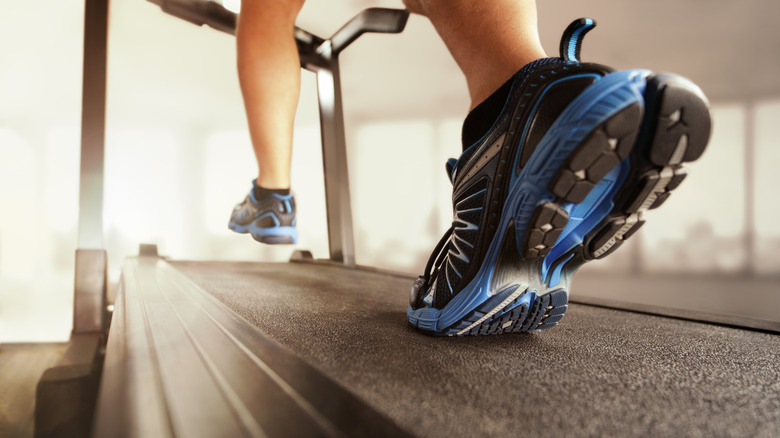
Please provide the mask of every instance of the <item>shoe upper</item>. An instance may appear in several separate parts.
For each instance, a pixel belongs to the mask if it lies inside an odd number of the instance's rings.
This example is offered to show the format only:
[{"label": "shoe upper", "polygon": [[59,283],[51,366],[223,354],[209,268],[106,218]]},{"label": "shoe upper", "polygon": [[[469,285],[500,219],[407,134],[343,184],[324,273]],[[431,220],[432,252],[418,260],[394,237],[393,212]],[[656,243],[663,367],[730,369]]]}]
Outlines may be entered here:
[{"label": "shoe upper", "polygon": [[266,197],[258,200],[254,195],[254,190],[251,190],[242,203],[235,206],[231,214],[230,223],[235,225],[246,226],[253,225],[259,228],[270,228],[282,226],[295,226],[295,201],[292,194],[285,195],[281,195],[273,193]]},{"label": "shoe upper", "polygon": [[[441,309],[473,279],[497,230],[512,175],[518,175],[554,121],[573,100],[598,79],[612,71],[609,67],[596,64],[586,64],[569,59],[579,54],[579,44],[559,58],[546,58],[532,62],[519,71],[492,96],[473,110],[464,124],[464,146],[468,146],[457,160],[451,158],[446,165],[448,175],[453,185],[453,222],[431,255],[424,274],[415,282],[410,299],[411,308],[431,307]],[[480,136],[469,130],[470,118],[493,118],[492,126]]]}]

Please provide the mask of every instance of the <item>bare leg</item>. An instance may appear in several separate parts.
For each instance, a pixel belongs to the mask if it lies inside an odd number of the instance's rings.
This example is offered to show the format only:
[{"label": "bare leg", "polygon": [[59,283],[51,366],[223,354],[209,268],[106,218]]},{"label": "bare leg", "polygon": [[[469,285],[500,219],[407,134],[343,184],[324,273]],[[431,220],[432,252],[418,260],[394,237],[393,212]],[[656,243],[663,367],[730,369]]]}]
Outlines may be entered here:
[{"label": "bare leg", "polygon": [[257,185],[269,189],[284,189],[290,187],[290,167],[294,118],[300,93],[300,62],[293,34],[295,20],[305,0],[245,0],[242,5],[237,31],[237,49],[239,78],[248,120],[250,134],[258,166]]},{"label": "bare leg", "polygon": [[540,42],[537,27],[536,0],[403,0],[409,11],[427,16],[431,21],[465,76],[469,90],[472,109],[488,97],[515,73],[527,63],[546,56]]}]

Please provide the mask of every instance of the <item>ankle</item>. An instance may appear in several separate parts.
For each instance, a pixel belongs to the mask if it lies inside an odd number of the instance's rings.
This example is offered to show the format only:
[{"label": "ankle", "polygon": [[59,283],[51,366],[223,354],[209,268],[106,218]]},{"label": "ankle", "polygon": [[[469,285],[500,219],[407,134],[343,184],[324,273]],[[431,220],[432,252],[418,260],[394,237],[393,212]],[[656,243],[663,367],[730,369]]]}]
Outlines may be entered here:
[{"label": "ankle", "polygon": [[527,48],[521,53],[516,53],[506,59],[494,60],[494,64],[487,68],[481,68],[476,72],[471,72],[471,74],[466,74],[467,80],[467,84],[471,101],[470,110],[474,109],[493,94],[508,80],[516,73],[527,65],[536,61],[547,57],[546,53],[540,49]]},{"label": "ankle", "polygon": [[282,175],[272,174],[272,172],[262,172],[266,175],[256,178],[253,182],[254,187],[261,187],[264,189],[273,191],[274,190],[289,190],[291,185],[289,176]]},{"label": "ankle", "polygon": [[540,58],[532,61],[522,66],[504,79],[505,82],[499,84],[483,99],[475,103],[465,120],[463,125],[462,132],[463,150],[465,150],[487,133],[500,115],[503,109],[505,103],[512,89],[512,85],[518,76],[522,77],[530,73],[533,69],[543,65],[559,63],[563,61],[558,58]]},{"label": "ankle", "polygon": [[264,199],[274,194],[282,196],[288,196],[290,193],[290,188],[266,188],[259,185],[255,184],[253,188],[253,194],[256,200]]}]

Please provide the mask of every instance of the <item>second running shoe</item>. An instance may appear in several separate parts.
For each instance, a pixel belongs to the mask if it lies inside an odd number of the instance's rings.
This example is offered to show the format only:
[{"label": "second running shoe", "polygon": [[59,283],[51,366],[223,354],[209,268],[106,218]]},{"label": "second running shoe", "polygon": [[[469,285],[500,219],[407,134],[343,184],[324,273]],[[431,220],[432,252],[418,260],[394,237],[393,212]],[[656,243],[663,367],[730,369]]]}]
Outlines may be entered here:
[{"label": "second running shoe", "polygon": [[[711,127],[709,104],[700,89],[690,81],[674,74],[655,74],[646,70],[613,71],[610,67],[578,61],[583,35],[595,26],[595,21],[585,18],[572,22],[562,37],[560,58],[545,58],[526,65],[500,89],[471,113],[464,126],[464,145],[470,145],[459,158],[446,164],[453,187],[454,222],[433,252],[423,275],[413,284],[407,316],[410,323],[426,333],[437,335],[470,335],[534,331],[554,327],[567,309],[569,285],[573,275],[585,262],[608,256],[643,225],[643,212],[660,206],[687,175],[682,163],[698,159],[708,143]],[[468,139],[469,118],[495,119],[491,128],[479,138]]]},{"label": "second running shoe", "polygon": [[280,194],[269,191],[259,199],[256,195],[257,183],[253,179],[253,187],[242,203],[235,206],[230,218],[228,226],[232,231],[243,234],[249,233],[257,242],[269,244],[292,244],[297,243],[298,235],[296,226],[296,218],[295,201],[292,194]]}]

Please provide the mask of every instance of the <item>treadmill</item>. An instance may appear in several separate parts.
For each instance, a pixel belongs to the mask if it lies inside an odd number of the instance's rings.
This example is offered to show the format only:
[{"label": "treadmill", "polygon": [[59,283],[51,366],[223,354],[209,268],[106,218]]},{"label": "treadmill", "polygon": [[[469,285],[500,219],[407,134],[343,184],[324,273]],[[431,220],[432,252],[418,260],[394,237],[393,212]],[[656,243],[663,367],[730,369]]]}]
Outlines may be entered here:
[{"label": "treadmill", "polygon": [[[102,202],[107,0],[86,0],[84,93],[79,246],[77,254],[73,335],[62,361],[44,374],[37,388],[36,436],[151,437],[193,437],[410,436],[433,437],[493,436],[780,436],[780,326],[751,328],[658,315],[645,309],[626,310],[573,302],[562,324],[544,334],[436,338],[422,335],[407,324],[405,312],[413,277],[355,264],[338,55],[364,32],[400,33],[405,27],[408,11],[376,8],[364,10],[328,39],[295,28],[302,68],[316,72],[320,107],[330,258],[316,261],[308,251],[296,251],[288,263],[173,261],[158,255],[155,245],[141,245],[138,256],[125,261],[116,301],[107,303],[106,254],[102,244]],[[168,14],[233,34],[237,15],[212,0],[150,0]]]}]

